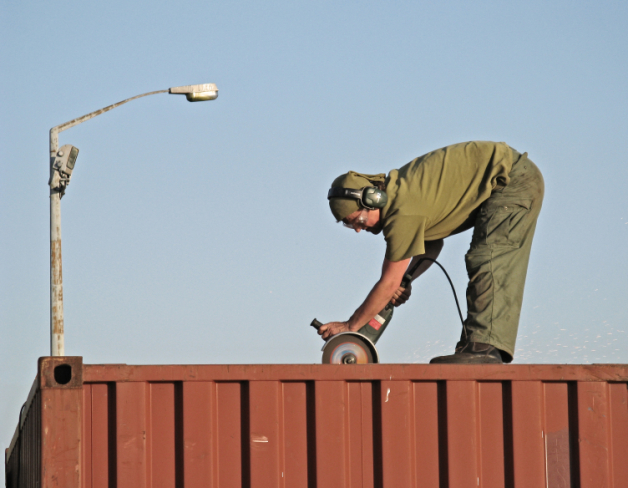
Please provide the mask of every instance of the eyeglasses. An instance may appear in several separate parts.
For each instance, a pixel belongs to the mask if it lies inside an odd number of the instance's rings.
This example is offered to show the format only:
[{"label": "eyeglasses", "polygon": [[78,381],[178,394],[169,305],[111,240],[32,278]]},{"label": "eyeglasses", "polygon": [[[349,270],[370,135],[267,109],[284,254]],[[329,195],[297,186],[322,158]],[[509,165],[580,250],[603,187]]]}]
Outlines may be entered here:
[{"label": "eyeglasses", "polygon": [[358,228],[364,228],[368,220],[368,212],[365,210],[363,210],[358,217],[351,222],[342,221],[343,225],[348,228],[355,230]]}]

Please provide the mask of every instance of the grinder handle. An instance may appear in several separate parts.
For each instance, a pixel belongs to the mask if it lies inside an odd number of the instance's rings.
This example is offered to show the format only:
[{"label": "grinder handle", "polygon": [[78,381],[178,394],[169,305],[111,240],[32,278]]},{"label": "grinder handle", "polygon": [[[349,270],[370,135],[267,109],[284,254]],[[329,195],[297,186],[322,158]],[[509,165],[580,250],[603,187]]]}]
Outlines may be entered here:
[{"label": "grinder handle", "polygon": [[318,330],[318,329],[324,324],[320,322],[315,318],[313,320],[310,325],[316,329]]},{"label": "grinder handle", "polygon": [[406,273],[403,278],[401,282],[401,287],[406,288],[411,284],[412,280],[412,275],[408,273]]},{"label": "grinder handle", "polygon": [[416,262],[414,266],[412,266],[404,276],[401,283],[401,287],[406,288],[411,284],[413,275],[419,267],[426,259],[427,258],[421,258]]}]

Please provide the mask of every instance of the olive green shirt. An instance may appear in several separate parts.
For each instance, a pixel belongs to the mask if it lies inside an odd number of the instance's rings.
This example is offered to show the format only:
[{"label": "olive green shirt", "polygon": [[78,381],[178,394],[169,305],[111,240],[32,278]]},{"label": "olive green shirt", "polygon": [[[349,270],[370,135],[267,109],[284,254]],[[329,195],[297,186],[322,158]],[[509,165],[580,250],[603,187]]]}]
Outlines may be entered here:
[{"label": "olive green shirt", "polygon": [[473,141],[444,147],[419,157],[397,170],[392,170],[385,181],[389,202],[381,212],[383,231],[387,246],[386,258],[392,261],[399,261],[425,253],[424,242],[443,238],[472,227],[474,211],[487,199],[495,188],[506,186],[509,182],[508,176],[513,164],[512,148],[502,142]]}]

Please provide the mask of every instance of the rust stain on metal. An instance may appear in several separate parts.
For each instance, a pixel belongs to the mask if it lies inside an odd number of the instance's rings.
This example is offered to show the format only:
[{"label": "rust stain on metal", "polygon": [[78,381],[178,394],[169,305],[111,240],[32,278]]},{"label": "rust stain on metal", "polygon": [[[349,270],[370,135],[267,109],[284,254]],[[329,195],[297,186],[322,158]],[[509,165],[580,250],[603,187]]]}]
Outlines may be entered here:
[{"label": "rust stain on metal", "polygon": [[59,319],[55,316],[53,316],[53,334],[58,335],[60,336],[64,331],[64,321]]},{"label": "rust stain on metal", "polygon": [[53,283],[56,284],[62,283],[62,271],[61,266],[62,262],[61,241],[59,240],[51,241],[51,263],[55,272],[52,277]]},{"label": "rust stain on metal", "polygon": [[[51,255],[51,323],[52,344],[56,344],[62,344],[64,330],[63,309],[63,288],[61,240],[56,239],[51,241],[50,251]],[[55,347],[53,346],[53,351],[56,352]]]}]

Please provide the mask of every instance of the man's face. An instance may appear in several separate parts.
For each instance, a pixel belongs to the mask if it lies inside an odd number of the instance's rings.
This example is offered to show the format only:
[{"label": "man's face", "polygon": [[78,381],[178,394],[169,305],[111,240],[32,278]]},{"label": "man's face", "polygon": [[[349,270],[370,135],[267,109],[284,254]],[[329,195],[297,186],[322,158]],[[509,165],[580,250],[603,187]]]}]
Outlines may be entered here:
[{"label": "man's face", "polygon": [[351,214],[342,220],[343,224],[359,233],[362,230],[375,234],[379,234],[382,229],[382,223],[380,217],[380,209],[372,210],[361,209]]}]

